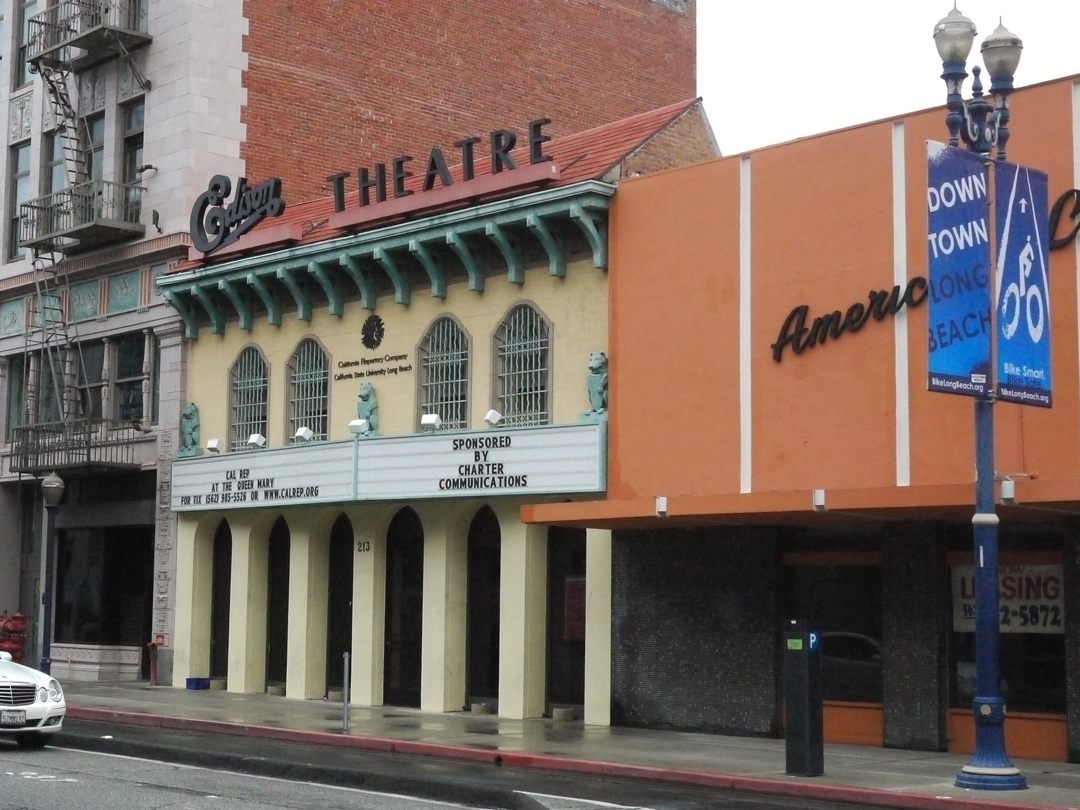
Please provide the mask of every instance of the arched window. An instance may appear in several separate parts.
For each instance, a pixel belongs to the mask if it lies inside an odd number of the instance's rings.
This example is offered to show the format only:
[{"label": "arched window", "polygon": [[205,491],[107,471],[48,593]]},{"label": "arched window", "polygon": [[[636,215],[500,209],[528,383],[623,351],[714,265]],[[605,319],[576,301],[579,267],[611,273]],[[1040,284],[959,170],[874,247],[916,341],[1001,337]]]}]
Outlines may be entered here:
[{"label": "arched window", "polygon": [[501,413],[507,426],[543,425],[550,422],[549,393],[550,389],[549,328],[543,316],[533,307],[522,303],[510,311],[496,332],[494,337],[495,375],[494,385],[495,409]]},{"label": "arched window", "polygon": [[327,434],[329,364],[328,356],[316,339],[308,338],[302,341],[290,359],[288,366],[289,414],[289,436],[294,437],[298,429],[306,426],[312,431],[314,440],[326,440]]},{"label": "arched window", "polygon": [[267,435],[268,370],[265,359],[256,347],[247,347],[241,353],[231,369],[230,436],[230,450],[235,451],[249,450],[248,439],[253,434]]},{"label": "arched window", "polygon": [[420,397],[421,415],[434,413],[440,416],[443,429],[463,429],[468,427],[468,336],[451,317],[441,317],[432,324],[420,345],[419,351],[421,396]]}]

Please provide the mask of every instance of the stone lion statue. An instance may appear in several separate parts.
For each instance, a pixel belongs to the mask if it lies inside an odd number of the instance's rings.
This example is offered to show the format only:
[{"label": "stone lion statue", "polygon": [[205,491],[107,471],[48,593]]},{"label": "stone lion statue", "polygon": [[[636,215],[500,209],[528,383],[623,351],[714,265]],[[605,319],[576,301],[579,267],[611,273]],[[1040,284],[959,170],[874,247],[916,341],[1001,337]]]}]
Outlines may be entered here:
[{"label": "stone lion statue", "polygon": [[191,451],[200,448],[200,425],[198,407],[190,401],[183,408],[180,421],[180,451]]},{"label": "stone lion statue", "polygon": [[357,411],[358,418],[367,420],[369,428],[369,434],[373,435],[378,433],[378,404],[376,394],[372,383],[364,383],[359,387]]},{"label": "stone lion statue", "polygon": [[587,389],[591,408],[593,413],[605,413],[608,406],[608,360],[604,352],[593,352],[590,356],[588,365],[589,373],[587,377]]}]

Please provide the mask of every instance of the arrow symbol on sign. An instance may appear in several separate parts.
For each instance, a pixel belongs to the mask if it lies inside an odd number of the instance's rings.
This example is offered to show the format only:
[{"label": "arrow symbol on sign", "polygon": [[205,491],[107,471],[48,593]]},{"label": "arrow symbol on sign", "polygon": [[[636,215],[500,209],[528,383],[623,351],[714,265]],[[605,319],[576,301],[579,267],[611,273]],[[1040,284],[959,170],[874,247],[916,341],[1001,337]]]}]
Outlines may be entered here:
[{"label": "arrow symbol on sign", "polygon": [[1020,199],[1019,204],[1022,214],[1026,212],[1027,203],[1026,199],[1022,198]]}]

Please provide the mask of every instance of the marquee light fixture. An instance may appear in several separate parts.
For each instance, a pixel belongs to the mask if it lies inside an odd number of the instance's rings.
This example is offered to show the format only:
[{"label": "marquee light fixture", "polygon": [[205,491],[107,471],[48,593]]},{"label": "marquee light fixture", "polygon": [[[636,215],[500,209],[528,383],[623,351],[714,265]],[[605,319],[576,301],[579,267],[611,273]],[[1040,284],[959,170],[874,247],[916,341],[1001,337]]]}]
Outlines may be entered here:
[{"label": "marquee light fixture", "polygon": [[224,448],[223,442],[220,440],[215,438],[207,441],[206,445],[206,449],[208,452],[216,454],[221,453]]},{"label": "marquee light fixture", "polygon": [[437,430],[441,427],[442,421],[438,413],[434,414],[424,414],[421,419],[421,429],[429,432]]},{"label": "marquee light fixture", "polygon": [[265,447],[267,441],[266,437],[258,433],[254,433],[249,436],[247,443],[250,448],[257,449]]},{"label": "marquee light fixture", "polygon": [[494,427],[501,423],[504,416],[494,409],[490,409],[484,416],[484,420],[489,426]]},{"label": "marquee light fixture", "polygon": [[297,429],[294,435],[294,440],[301,442],[309,442],[313,438],[314,433],[310,427],[302,426]]},{"label": "marquee light fixture", "polygon": [[348,427],[351,434],[360,435],[370,432],[370,424],[368,420],[364,419],[354,419],[349,422]]}]

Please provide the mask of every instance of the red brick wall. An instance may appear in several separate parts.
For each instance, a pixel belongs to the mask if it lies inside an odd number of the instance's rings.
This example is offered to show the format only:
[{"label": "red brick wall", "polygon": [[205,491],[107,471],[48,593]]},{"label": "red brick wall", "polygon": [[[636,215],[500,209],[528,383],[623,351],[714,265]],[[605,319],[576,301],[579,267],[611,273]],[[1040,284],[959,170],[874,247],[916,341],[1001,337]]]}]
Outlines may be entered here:
[{"label": "red brick wall", "polygon": [[526,122],[545,115],[554,121],[546,130],[555,136],[570,134],[695,96],[695,0],[424,0],[247,0],[244,5],[250,28],[244,44],[250,61],[244,80],[249,100],[243,114],[248,136],[240,151],[254,182],[275,174],[283,178],[285,199],[293,203],[330,193],[324,177],[409,153],[418,159],[409,167],[420,173],[431,145],[439,145],[455,156],[454,140],[505,126],[523,134]]}]

